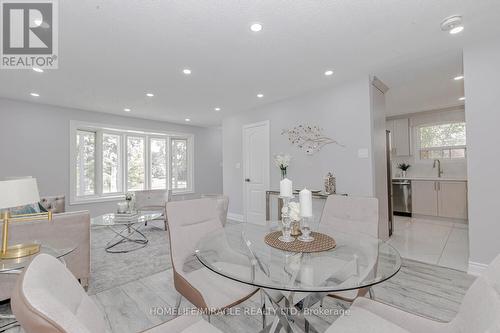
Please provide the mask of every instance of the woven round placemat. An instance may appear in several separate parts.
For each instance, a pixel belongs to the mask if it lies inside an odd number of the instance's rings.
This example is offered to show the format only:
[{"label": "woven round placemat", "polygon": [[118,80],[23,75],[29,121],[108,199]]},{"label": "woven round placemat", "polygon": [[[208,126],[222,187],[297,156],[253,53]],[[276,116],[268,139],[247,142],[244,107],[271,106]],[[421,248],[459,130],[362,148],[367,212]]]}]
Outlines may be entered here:
[{"label": "woven round placemat", "polygon": [[336,243],[334,239],[327,235],[321,233],[313,232],[311,234],[314,239],[312,242],[303,242],[296,239],[292,242],[283,242],[278,239],[283,233],[280,231],[277,231],[270,233],[265,236],[265,241],[268,245],[278,249],[293,252],[303,252],[307,253],[316,252],[320,252],[329,250],[335,247]]}]

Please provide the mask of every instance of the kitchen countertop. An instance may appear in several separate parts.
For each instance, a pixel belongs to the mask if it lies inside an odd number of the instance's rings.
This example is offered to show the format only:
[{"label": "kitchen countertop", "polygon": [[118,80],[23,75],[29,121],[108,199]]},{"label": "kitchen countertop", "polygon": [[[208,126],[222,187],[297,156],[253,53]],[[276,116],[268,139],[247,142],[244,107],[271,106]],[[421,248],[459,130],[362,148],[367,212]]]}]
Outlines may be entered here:
[{"label": "kitchen countertop", "polygon": [[449,177],[451,178],[443,177],[440,178],[436,177],[423,177],[409,176],[407,177],[395,177],[391,179],[394,180],[413,180],[432,181],[460,181],[465,182],[468,180],[465,178],[457,178]]}]

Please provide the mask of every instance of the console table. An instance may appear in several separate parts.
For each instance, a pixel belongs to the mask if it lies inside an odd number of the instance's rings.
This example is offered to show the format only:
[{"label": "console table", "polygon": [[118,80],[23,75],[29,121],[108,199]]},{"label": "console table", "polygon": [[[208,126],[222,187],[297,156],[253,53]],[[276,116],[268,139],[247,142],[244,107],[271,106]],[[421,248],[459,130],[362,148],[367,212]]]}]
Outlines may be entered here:
[{"label": "console table", "polygon": [[[279,198],[279,196],[280,192],[276,190],[267,190],[266,193],[266,221],[269,221],[271,219],[270,214],[270,200],[271,196],[276,196],[278,199],[278,210],[277,219],[281,221],[281,210],[283,206],[283,200]],[[321,199],[325,199],[325,200],[331,195],[338,195],[347,196],[347,194],[337,193],[330,194],[323,192],[313,192],[312,195],[313,198]],[[292,195],[297,195],[299,194],[299,190],[295,190]]]}]

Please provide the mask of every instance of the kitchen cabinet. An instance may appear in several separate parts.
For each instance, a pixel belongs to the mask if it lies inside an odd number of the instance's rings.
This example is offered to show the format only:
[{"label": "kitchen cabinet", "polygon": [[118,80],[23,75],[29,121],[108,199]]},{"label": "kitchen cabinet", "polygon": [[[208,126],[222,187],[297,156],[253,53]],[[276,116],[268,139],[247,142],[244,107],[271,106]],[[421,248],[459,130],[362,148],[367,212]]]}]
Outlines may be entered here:
[{"label": "kitchen cabinet", "polygon": [[444,217],[460,219],[467,219],[468,215],[467,208],[467,182],[454,182],[438,181],[438,210],[439,216]]},{"label": "kitchen cabinet", "polygon": [[400,119],[390,120],[386,122],[386,126],[387,130],[391,131],[391,140],[392,154],[395,156],[411,156],[410,141],[410,136],[409,119],[407,118]]},{"label": "kitchen cabinet", "polygon": [[425,215],[438,216],[438,197],[437,186],[435,181],[412,181],[412,213]]},{"label": "kitchen cabinet", "polygon": [[464,181],[444,181],[419,180],[417,181],[412,181],[412,199],[413,213],[418,214],[443,217],[459,219],[467,219],[468,214],[467,209],[467,183]]}]

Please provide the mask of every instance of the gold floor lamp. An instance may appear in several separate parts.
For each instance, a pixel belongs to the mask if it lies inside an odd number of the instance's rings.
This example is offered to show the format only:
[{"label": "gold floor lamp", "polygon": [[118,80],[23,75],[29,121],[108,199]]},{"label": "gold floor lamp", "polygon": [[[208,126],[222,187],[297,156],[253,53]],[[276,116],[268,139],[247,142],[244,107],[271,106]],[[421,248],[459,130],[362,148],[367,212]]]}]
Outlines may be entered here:
[{"label": "gold floor lamp", "polygon": [[13,222],[37,220],[42,219],[51,220],[52,216],[51,212],[44,213],[26,214],[11,216],[9,209],[34,203],[38,204],[40,199],[36,179],[34,178],[19,178],[10,180],[0,181],[0,210],[4,209],[2,216],[3,223],[2,234],[2,242],[0,252],[0,259],[15,259],[35,254],[40,251],[40,244],[33,243],[17,244],[9,246],[8,242],[9,238],[9,224]]}]

